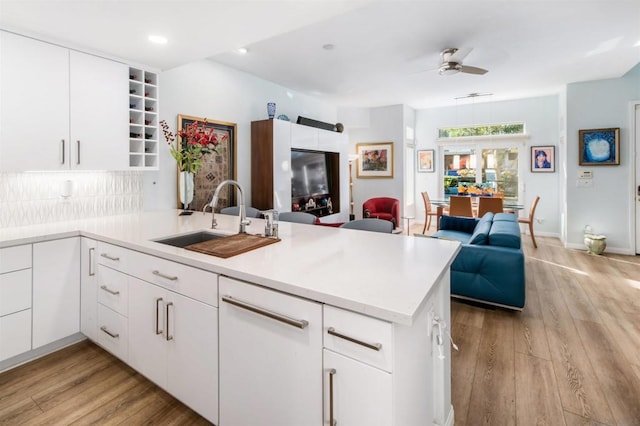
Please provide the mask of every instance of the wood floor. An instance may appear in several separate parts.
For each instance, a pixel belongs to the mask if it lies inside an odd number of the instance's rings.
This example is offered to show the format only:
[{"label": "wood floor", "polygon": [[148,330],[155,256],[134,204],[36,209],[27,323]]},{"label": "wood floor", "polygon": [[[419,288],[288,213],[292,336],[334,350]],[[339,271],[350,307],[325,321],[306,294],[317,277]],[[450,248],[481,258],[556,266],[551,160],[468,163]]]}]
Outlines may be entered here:
[{"label": "wood floor", "polygon": [[526,258],[526,307],[519,313],[498,309],[493,310],[452,301],[452,336],[460,350],[452,354],[452,395],[456,425],[640,425],[640,261],[639,257],[611,255],[592,256],[583,251],[564,249],[557,239],[537,238],[538,248],[534,249],[529,237],[522,236]]},{"label": "wood floor", "polygon": [[19,367],[0,374],[0,425],[196,425],[211,424],[119,360],[89,341],[84,341]]},{"label": "wood floor", "polygon": [[[519,313],[452,302],[452,335],[460,350],[452,355],[452,398],[457,426],[494,425],[640,425],[640,258],[611,255],[591,256],[582,251],[564,249],[557,239],[538,238],[538,248],[534,249],[529,238],[525,236],[523,242],[526,256],[527,298],[525,309]],[[208,424],[205,420],[127,366],[92,343],[83,342],[0,375],[0,425],[78,424],[125,425],[152,424],[173,425]],[[410,232],[420,232],[423,225],[413,225]]]}]

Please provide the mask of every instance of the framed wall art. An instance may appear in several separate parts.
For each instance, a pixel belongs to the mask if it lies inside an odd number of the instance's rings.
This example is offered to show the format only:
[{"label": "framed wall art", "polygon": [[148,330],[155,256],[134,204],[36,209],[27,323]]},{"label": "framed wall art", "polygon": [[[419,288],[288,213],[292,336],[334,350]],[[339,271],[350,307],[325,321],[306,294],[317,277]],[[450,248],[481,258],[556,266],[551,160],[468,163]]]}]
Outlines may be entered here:
[{"label": "framed wall art", "polygon": [[584,166],[609,165],[620,165],[620,128],[607,128],[601,129],[579,130],[579,165]]},{"label": "framed wall art", "polygon": [[540,173],[551,173],[555,172],[555,165],[556,161],[555,156],[555,146],[531,146],[531,172]]},{"label": "framed wall art", "polygon": [[[206,128],[216,133],[217,138],[220,142],[216,154],[210,154],[204,157],[202,168],[194,175],[194,193],[191,208],[197,211],[202,210],[205,205],[211,202],[214,191],[221,182],[228,179],[237,180],[237,125],[234,123],[211,120],[198,117],[179,114],[178,119],[178,129],[184,130],[189,125],[196,121],[204,124]],[[229,186],[221,192],[217,207],[217,212],[221,208],[236,205],[236,187]],[[182,204],[178,195],[177,205],[180,209]],[[180,174],[178,172],[178,188]]]},{"label": "framed wall art", "polygon": [[417,172],[434,172],[435,170],[434,164],[434,160],[435,150],[417,150]]},{"label": "framed wall art", "polygon": [[356,145],[357,161],[357,178],[393,178],[393,142],[383,142],[381,143],[361,143]]}]

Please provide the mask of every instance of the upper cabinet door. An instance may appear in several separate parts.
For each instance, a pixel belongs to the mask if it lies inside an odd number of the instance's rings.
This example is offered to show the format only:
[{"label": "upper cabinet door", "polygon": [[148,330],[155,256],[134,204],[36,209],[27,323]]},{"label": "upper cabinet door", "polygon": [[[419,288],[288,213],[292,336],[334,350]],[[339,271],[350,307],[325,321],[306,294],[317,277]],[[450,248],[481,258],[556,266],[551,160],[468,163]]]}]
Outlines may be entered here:
[{"label": "upper cabinet door", "polygon": [[48,170],[67,169],[69,160],[69,50],[50,44],[0,31],[0,171]]},{"label": "upper cabinet door", "polygon": [[128,170],[128,130],[129,126],[128,105],[128,65],[78,52],[70,51],[70,90],[71,156],[70,163],[72,169],[95,170]]}]

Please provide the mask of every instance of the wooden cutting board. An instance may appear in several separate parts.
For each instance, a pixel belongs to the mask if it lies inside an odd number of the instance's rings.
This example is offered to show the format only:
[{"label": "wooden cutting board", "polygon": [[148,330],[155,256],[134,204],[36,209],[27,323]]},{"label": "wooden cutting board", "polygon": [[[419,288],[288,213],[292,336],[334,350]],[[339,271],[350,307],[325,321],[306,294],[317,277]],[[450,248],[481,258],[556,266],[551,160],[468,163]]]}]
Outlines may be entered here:
[{"label": "wooden cutting board", "polygon": [[184,247],[186,249],[223,258],[227,258],[278,242],[280,239],[266,237],[259,235],[254,235],[243,233],[221,238],[197,243]]}]

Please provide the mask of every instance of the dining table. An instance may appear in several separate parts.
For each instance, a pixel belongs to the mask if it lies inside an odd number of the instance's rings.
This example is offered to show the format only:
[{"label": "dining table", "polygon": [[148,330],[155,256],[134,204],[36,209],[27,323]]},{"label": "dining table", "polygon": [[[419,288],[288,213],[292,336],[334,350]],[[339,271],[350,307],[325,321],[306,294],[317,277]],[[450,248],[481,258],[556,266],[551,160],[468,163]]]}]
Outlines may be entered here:
[{"label": "dining table", "polygon": [[[445,208],[449,206],[449,198],[443,199],[431,199],[430,201],[432,205],[436,207],[436,210],[438,219],[436,222],[436,229],[440,228],[439,227],[439,217],[445,215]],[[517,214],[517,212],[525,208],[523,204],[519,204],[517,200],[513,200],[503,199],[503,211],[506,213],[510,213]],[[472,207],[475,215],[477,214],[478,200],[481,197],[475,196],[470,196],[472,203]]]}]

